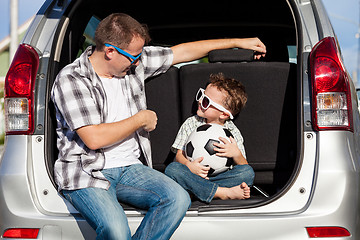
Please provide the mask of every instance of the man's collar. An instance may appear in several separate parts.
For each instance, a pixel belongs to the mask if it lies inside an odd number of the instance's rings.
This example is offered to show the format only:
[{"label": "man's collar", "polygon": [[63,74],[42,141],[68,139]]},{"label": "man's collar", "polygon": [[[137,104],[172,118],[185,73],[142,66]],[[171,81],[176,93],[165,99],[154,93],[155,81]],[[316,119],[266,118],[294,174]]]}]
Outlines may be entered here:
[{"label": "man's collar", "polygon": [[80,59],[80,65],[81,71],[80,69],[80,74],[91,81],[93,86],[96,86],[99,79],[99,78],[94,69],[89,59],[89,58],[93,53],[95,50],[95,46],[90,46],[81,54]]}]

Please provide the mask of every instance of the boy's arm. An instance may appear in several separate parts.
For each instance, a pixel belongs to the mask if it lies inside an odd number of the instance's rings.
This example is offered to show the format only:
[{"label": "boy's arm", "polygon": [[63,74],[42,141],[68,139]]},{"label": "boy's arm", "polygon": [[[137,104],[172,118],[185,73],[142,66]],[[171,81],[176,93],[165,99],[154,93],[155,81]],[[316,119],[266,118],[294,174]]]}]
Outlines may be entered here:
[{"label": "boy's arm", "polygon": [[208,179],[207,175],[210,168],[200,164],[200,163],[203,159],[203,157],[196,159],[193,161],[192,162],[187,159],[183,150],[177,150],[176,157],[176,161],[183,164],[188,167],[191,172],[203,178]]},{"label": "boy's arm", "polygon": [[189,162],[190,162],[185,156],[184,151],[179,149],[178,149],[176,153],[176,161],[185,165]]},{"label": "boy's arm", "polygon": [[240,150],[239,153],[240,151],[240,155],[237,156],[239,157],[233,157],[233,159],[237,166],[238,165],[244,165],[248,164],[247,160],[245,158],[242,154]]},{"label": "boy's arm", "polygon": [[266,48],[264,44],[257,38],[234,38],[232,39],[219,39],[198,41],[192,42],[184,43],[171,47],[173,54],[173,65],[178,63],[187,62],[199,59],[207,55],[210,51],[218,49],[239,48],[255,50],[255,58],[258,59],[265,56]]}]

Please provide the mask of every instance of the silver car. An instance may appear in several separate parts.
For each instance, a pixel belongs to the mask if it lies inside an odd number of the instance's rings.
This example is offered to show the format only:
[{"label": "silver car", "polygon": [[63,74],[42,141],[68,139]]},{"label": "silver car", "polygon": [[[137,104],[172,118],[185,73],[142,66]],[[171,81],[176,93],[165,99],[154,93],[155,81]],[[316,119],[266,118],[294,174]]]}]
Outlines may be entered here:
[{"label": "silver car", "polygon": [[[47,0],[40,9],[20,45],[7,75],[5,84],[6,138],[4,153],[0,161],[0,238],[61,239],[95,239],[96,233],[69,202],[58,192],[53,173],[53,167],[57,157],[54,108],[50,100],[50,90],[56,75],[63,67],[76,59],[93,41],[94,32],[99,21],[112,12],[125,12],[148,26],[152,39],[151,45],[170,46],[187,41],[217,38],[240,37],[259,37],[267,47],[266,57],[260,61],[253,60],[253,52],[234,49],[211,52],[208,57],[186,64],[173,67],[163,74],[147,80],[146,89],[148,108],[156,111],[159,118],[157,129],[151,133],[154,167],[161,172],[173,158],[170,147],[182,122],[195,111],[192,106],[196,91],[205,85],[210,73],[222,72],[243,82],[249,97],[247,106],[234,121],[244,137],[248,163],[254,168],[256,176],[249,200],[214,200],[209,204],[194,199],[183,221],[175,233],[172,239],[306,239],[313,238],[360,239],[359,214],[360,123],[356,90],[349,75],[344,66],[338,42],[321,0],[235,1],[208,1],[204,4],[187,1],[172,3],[142,2],[103,0]],[[122,204],[126,212],[131,230],[135,230],[144,216],[143,210]]]}]

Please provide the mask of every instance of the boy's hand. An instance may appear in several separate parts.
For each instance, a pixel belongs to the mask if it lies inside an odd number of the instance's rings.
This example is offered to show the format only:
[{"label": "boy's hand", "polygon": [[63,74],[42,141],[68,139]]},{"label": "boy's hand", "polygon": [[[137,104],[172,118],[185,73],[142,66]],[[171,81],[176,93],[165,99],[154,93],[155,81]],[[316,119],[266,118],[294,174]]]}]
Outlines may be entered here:
[{"label": "boy's hand", "polygon": [[210,167],[202,165],[201,162],[203,161],[203,157],[200,157],[191,162],[192,161],[188,161],[186,164],[186,165],[190,170],[193,173],[203,178],[208,179],[209,179],[207,175],[208,175],[208,171],[210,170]]},{"label": "boy's hand", "polygon": [[230,139],[230,141],[225,138],[221,137],[219,139],[224,143],[214,143],[214,147],[215,146],[217,147],[213,149],[217,152],[216,155],[218,156],[232,158],[237,162],[236,159],[239,159],[244,158],[239,148],[238,147],[236,142],[234,138],[232,137],[228,138]]}]

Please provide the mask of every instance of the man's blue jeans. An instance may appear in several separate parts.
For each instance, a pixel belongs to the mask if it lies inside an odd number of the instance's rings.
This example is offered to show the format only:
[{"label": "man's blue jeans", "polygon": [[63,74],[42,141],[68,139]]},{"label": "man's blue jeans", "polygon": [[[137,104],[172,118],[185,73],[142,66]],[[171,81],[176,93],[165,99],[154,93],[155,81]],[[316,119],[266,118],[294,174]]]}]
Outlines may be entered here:
[{"label": "man's blue jeans", "polygon": [[191,203],[188,193],[179,185],[174,181],[163,174],[159,172],[141,164],[136,164],[127,167],[115,168],[102,170],[103,175],[110,181],[111,186],[108,190],[97,188],[88,188],[71,191],[63,190],[65,196],[96,231],[97,235],[97,239],[131,239],[131,235],[126,216],[123,209],[118,201],[134,206],[138,208],[148,210],[132,239],[169,239],[179,225]]},{"label": "man's blue jeans", "polygon": [[225,172],[209,178],[209,180],[203,178],[191,172],[187,166],[178,162],[171,162],[167,167],[164,173],[180,184],[183,188],[187,190],[193,194],[202,201],[209,203],[213,198],[215,194],[218,187],[233,187],[239,185],[244,182],[249,186],[252,186],[255,174],[251,166],[247,165],[236,165],[230,170]]}]

